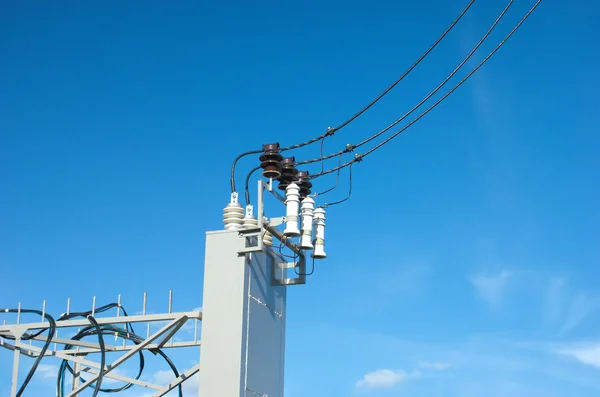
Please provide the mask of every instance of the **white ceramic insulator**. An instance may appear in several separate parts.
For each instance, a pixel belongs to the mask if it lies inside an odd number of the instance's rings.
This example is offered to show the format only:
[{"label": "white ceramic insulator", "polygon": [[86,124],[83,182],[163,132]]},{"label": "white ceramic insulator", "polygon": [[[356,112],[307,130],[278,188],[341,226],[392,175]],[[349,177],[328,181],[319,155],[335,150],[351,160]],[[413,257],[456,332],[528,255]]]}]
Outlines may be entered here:
[{"label": "white ceramic insulator", "polygon": [[269,247],[273,246],[273,235],[267,230],[264,235],[263,238],[263,243],[264,245]]},{"label": "white ceramic insulator", "polygon": [[314,210],[315,238],[313,242],[314,246],[314,251],[312,256],[315,258],[326,258],[326,254],[324,249],[325,237],[325,210],[322,208],[318,208]]},{"label": "white ceramic insulator", "polygon": [[244,229],[255,229],[259,227],[258,224],[258,220],[253,215],[253,207],[249,204],[246,208],[246,214],[243,219],[243,223]]},{"label": "white ceramic insulator", "polygon": [[239,230],[243,228],[244,209],[241,206],[238,201],[238,194],[235,192],[231,194],[230,202],[224,209],[223,222],[226,230]]},{"label": "white ceramic insulator", "polygon": [[292,183],[286,187],[286,227],[283,233],[288,237],[295,236],[300,236],[300,231],[298,227],[298,217],[300,198],[300,189],[298,185],[294,183]]},{"label": "white ceramic insulator", "polygon": [[301,209],[302,223],[301,234],[301,238],[299,246],[302,249],[313,249],[313,245],[311,241],[313,232],[313,221],[314,207],[315,201],[310,197],[306,197],[302,202]]},{"label": "white ceramic insulator", "polygon": [[[272,234],[265,228],[265,232],[263,236],[263,245],[266,246],[271,247],[273,246],[274,238]],[[268,223],[268,220],[265,216],[262,221],[266,224]]]}]

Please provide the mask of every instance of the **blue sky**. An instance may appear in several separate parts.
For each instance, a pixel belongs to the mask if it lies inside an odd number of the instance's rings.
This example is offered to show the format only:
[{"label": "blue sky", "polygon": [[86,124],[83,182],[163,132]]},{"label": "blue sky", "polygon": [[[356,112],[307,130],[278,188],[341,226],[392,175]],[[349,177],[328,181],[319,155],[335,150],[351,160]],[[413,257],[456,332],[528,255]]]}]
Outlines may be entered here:
[{"label": "blue sky", "polygon": [[[238,153],[275,141],[289,145],[317,135],[350,116],[398,76],[439,35],[468,1],[429,0],[420,2],[352,1],[228,3],[190,2],[104,2],[101,7],[72,1],[56,6],[43,1],[0,5],[0,169],[3,187],[0,196],[0,306],[39,307],[45,298],[52,313],[61,313],[69,296],[80,309],[88,309],[94,295],[102,303],[114,301],[119,293],[132,312],[140,310],[142,292],[149,292],[151,311],[165,311],[169,288],[175,290],[174,310],[189,310],[201,306],[205,231],[222,228],[221,213],[229,198],[229,164]],[[600,391],[600,236],[599,139],[600,121],[596,97],[600,56],[596,50],[598,4],[590,0],[544,1],[530,19],[491,61],[431,114],[354,168],[352,200],[327,212],[327,259],[319,263],[307,286],[293,288],[289,293],[286,396],[409,396],[413,397],[596,396]],[[460,62],[506,4],[504,0],[479,1],[434,53],[377,106],[324,143],[326,153],[357,142],[395,120],[431,90]],[[517,0],[504,20],[468,66],[473,67],[535,2]],[[53,393],[53,380],[38,376],[31,387],[39,392]],[[343,172],[340,188],[327,196],[330,201],[344,196],[349,177]],[[247,171],[258,163],[246,159],[239,166],[238,187]],[[0,375],[10,369],[11,355],[0,351]],[[315,157],[318,144],[296,153],[298,158]],[[328,188],[336,177],[315,180],[316,190]],[[6,395],[7,375],[0,376],[0,397]],[[191,364],[193,356],[179,358]]]}]

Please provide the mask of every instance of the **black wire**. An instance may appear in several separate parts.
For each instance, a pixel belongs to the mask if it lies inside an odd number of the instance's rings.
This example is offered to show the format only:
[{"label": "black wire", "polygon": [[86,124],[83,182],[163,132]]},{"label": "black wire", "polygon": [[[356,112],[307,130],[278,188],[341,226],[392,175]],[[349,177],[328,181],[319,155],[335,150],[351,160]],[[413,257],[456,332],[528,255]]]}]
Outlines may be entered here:
[{"label": "black wire", "polygon": [[[334,190],[338,187],[340,178],[341,169],[338,169],[335,185],[319,193],[315,194],[315,197],[321,196]],[[338,162],[338,167],[342,164],[343,156],[344,155],[340,155],[340,158]],[[321,172],[325,171],[323,170],[323,168]]]},{"label": "black wire", "polygon": [[253,168],[248,174],[245,181],[245,193],[246,205],[250,205],[250,199],[249,186],[249,182],[251,178],[252,175],[262,167],[260,166],[256,166],[258,167]]},{"label": "black wire", "polygon": [[388,87],[380,94],[362,109],[340,125],[329,130],[329,134],[340,130],[361,115],[378,101],[390,91],[412,71],[445,37],[462,18],[474,3],[475,0],[471,0],[459,15],[434,43],[417,59],[410,68],[409,68]]},{"label": "black wire", "polygon": [[[112,335],[116,333],[121,338],[132,341],[135,344],[141,344],[145,339],[130,331],[130,329],[111,326],[100,326],[100,330],[95,327],[86,327],[73,337],[72,340],[80,340],[85,337],[95,335],[101,333],[98,335]],[[74,369],[70,365],[67,360],[63,360],[57,381],[57,396],[64,397],[64,390],[63,390],[65,371],[67,370],[75,377]],[[173,372],[175,377],[179,377],[179,372],[174,364],[166,354],[160,348],[148,349],[151,353],[160,355],[167,363]],[[100,388],[99,391],[106,393],[113,393],[122,391],[128,389],[134,385],[132,383],[128,383],[118,389],[104,389]],[[145,363],[143,352],[139,351],[140,365],[136,380],[140,378],[143,372]],[[182,388],[179,384],[178,391],[179,397],[183,397]],[[73,313],[67,316],[71,317],[77,314],[92,313],[90,312],[83,312],[81,313]],[[74,345],[65,345],[66,350],[72,349]],[[100,376],[95,383],[97,388]],[[112,304],[109,306],[114,307],[119,304]],[[108,309],[96,309],[100,311],[104,311]],[[125,323],[131,327],[131,323]],[[126,314],[125,309],[120,306]],[[92,384],[88,386],[92,388]]]},{"label": "black wire", "polygon": [[[387,94],[413,70],[420,64],[423,60],[446,36],[462,18],[470,8],[474,4],[475,0],[471,0],[459,15],[434,43],[399,77],[389,86],[373,100],[358,112],[342,123],[338,127],[329,128],[326,133],[301,143],[282,148],[281,152],[300,148],[324,139],[345,127],[361,115]],[[242,158],[249,155],[262,153],[262,150],[255,150],[240,154],[235,159],[232,165],[230,184],[232,193],[235,192],[235,168],[238,161]]]},{"label": "black wire", "polygon": [[320,207],[325,208],[340,204],[346,201],[351,197],[352,191],[352,164],[350,164],[349,171],[349,190],[348,194],[344,199],[330,203],[326,203]]},{"label": "black wire", "polygon": [[37,314],[44,317],[49,322],[48,334],[47,338],[37,358],[34,362],[32,366],[23,383],[17,392],[16,397],[21,397],[25,389],[31,380],[37,369],[46,352],[50,345],[55,333],[56,327],[56,323],[53,317],[48,314],[38,310],[28,309],[0,309],[0,312],[5,313],[28,313]]},{"label": "black wire", "polygon": [[253,151],[249,151],[241,154],[236,157],[233,162],[231,169],[231,177],[230,182],[232,194],[236,191],[235,188],[235,169],[238,161],[244,157],[248,156],[249,155],[263,153],[263,150],[255,150]]},{"label": "black wire", "polygon": [[[136,345],[142,342],[145,339],[135,334],[130,333],[128,329],[107,325],[101,327],[100,331],[102,335],[112,335],[116,334],[120,337],[124,339],[133,341]],[[63,360],[59,372],[59,376],[57,380],[57,396],[62,397],[64,393],[63,387],[65,371],[67,370],[74,376],[76,376],[74,369],[70,365],[67,360]],[[75,340],[82,340],[84,337],[96,335],[98,331],[95,327],[86,327],[79,332],[75,336],[70,339]],[[138,373],[135,378],[136,380],[140,378],[145,367],[145,362],[142,350],[138,352],[139,360],[139,368]],[[127,383],[118,389],[100,389],[101,392],[108,393],[114,393],[126,390],[133,386],[133,383]],[[64,348],[66,351],[71,349],[75,346],[66,344]],[[82,378],[84,382],[86,381]]]},{"label": "black wire", "polygon": [[487,31],[469,53],[449,75],[433,90],[424,98],[405,114],[383,129],[357,144],[351,145],[340,151],[324,156],[321,154],[320,158],[302,161],[296,164],[300,165],[307,164],[319,161],[323,164],[323,161],[328,159],[354,150],[370,142],[388,131],[396,125],[404,120],[419,108],[442,88],[467,62],[475,53],[492,32],[514,2],[514,0],[510,0],[502,12],[488,29]]},{"label": "black wire", "polygon": [[[325,138],[324,136],[321,140],[320,147],[320,157],[323,157],[323,149]],[[321,161],[321,172],[325,171],[324,170],[324,161]]]},{"label": "black wire", "polygon": [[100,363],[100,367],[98,377],[95,383],[95,389],[94,387],[93,397],[96,397],[99,391],[100,391],[106,365],[106,350],[103,336],[101,330],[100,326],[96,320],[90,315],[88,315],[87,318],[90,323],[94,326],[98,333],[98,340],[100,351],[101,359]]},{"label": "black wire", "polygon": [[468,74],[437,101],[422,113],[405,126],[395,133],[361,155],[356,155],[354,159],[345,163],[340,166],[330,169],[318,174],[314,174],[308,178],[313,179],[337,171],[338,169],[347,167],[356,162],[360,162],[366,156],[372,153],[386,144],[422,118],[443,101],[457,89],[466,81],[498,51],[510,38],[528,18],[543,0],[538,0],[535,4],[499,44],[473,69]]},{"label": "black wire", "polygon": [[300,273],[296,270],[296,266],[294,266],[294,272],[299,276],[310,276],[314,273],[315,269],[315,259],[313,255],[312,260],[312,269],[310,273]]}]

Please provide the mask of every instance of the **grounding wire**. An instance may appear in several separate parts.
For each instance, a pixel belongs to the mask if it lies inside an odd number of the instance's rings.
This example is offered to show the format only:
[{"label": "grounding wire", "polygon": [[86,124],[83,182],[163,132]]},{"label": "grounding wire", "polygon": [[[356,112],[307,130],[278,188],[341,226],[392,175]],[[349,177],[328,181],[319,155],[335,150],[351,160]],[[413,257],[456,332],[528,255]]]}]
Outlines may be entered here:
[{"label": "grounding wire", "polygon": [[410,110],[402,116],[381,130],[357,144],[351,145],[346,145],[346,148],[340,151],[324,156],[321,153],[321,157],[303,161],[296,163],[298,165],[308,164],[320,161],[323,165],[323,161],[338,155],[342,155],[362,146],[370,142],[388,131],[396,125],[404,120],[419,108],[442,88],[471,58],[489,36],[514,2],[514,0],[510,0],[502,12],[488,29],[487,31],[467,55],[447,77],[433,90]]},{"label": "grounding wire", "polygon": [[487,56],[460,81],[444,95],[418,116],[399,130],[363,154],[359,155],[360,154],[355,155],[355,158],[337,167],[332,168],[318,174],[314,174],[308,178],[313,179],[337,171],[338,169],[347,167],[356,162],[360,162],[363,158],[372,153],[386,144],[418,121],[443,101],[457,89],[466,81],[482,66],[501,48],[528,18],[543,0],[538,0],[526,14],[504,38]]},{"label": "grounding wire", "polygon": [[[458,16],[426,51],[399,77],[389,86],[373,100],[358,112],[336,127],[328,128],[325,133],[301,143],[282,148],[280,151],[282,152],[296,149],[310,145],[331,135],[345,127],[365,112],[388,93],[423,61],[423,60],[447,35],[463,17],[470,8],[474,4],[475,0],[471,0]],[[254,150],[240,154],[234,159],[231,170],[231,175],[230,184],[232,193],[235,192],[235,169],[238,161],[244,157],[250,155],[263,153],[263,150]]]}]

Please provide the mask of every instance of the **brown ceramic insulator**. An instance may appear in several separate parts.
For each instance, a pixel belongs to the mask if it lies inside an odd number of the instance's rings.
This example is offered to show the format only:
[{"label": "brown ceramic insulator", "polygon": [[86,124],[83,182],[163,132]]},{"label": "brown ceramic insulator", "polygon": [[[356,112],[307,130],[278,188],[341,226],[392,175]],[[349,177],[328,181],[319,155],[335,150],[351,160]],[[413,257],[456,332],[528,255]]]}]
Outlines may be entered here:
[{"label": "brown ceramic insulator", "polygon": [[264,153],[260,156],[259,160],[261,161],[261,167],[263,170],[262,175],[267,178],[277,179],[281,177],[282,172],[282,168],[281,161],[283,157],[279,152],[279,142],[274,144],[267,144],[263,145],[263,149]]},{"label": "brown ceramic insulator", "polygon": [[309,172],[307,171],[299,171],[296,175],[296,182],[300,188],[300,195],[301,199],[302,199],[309,195],[311,192],[310,188],[313,186],[309,179]]},{"label": "brown ceramic insulator", "polygon": [[283,158],[282,155],[276,152],[264,152],[258,159],[262,162],[267,161],[272,161],[280,163]]},{"label": "brown ceramic insulator", "polygon": [[263,169],[262,175],[266,178],[271,178],[276,179],[280,178],[281,174],[281,166],[279,162],[269,161],[265,161],[260,164]]},{"label": "brown ceramic insulator", "polygon": [[263,144],[262,147],[263,152],[279,152],[280,148],[280,147],[279,143],[275,143],[271,144]]},{"label": "brown ceramic insulator", "polygon": [[310,189],[302,188],[301,187],[299,194],[300,194],[300,198],[303,199],[310,195],[311,191]]},{"label": "brown ceramic insulator", "polygon": [[281,161],[282,169],[282,174],[279,180],[280,182],[277,188],[285,191],[288,185],[296,179],[296,175],[299,171],[294,167],[295,161],[295,157],[288,157],[290,158],[285,158]]}]

